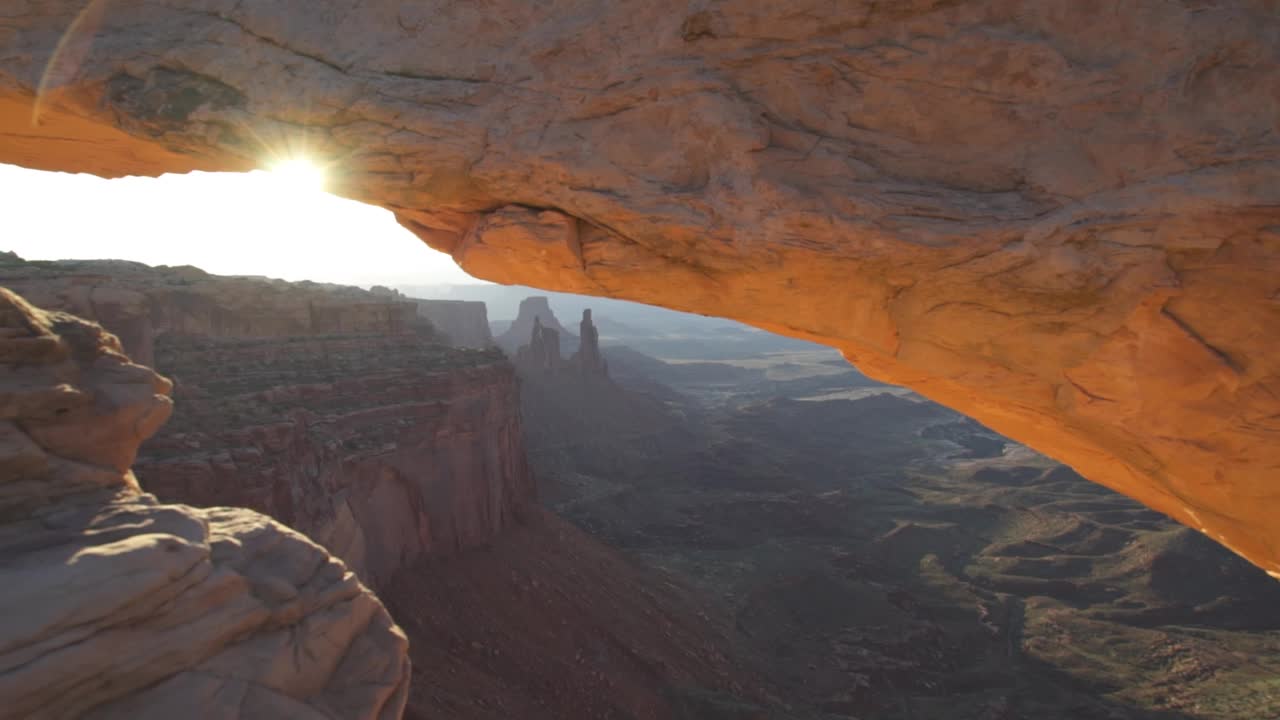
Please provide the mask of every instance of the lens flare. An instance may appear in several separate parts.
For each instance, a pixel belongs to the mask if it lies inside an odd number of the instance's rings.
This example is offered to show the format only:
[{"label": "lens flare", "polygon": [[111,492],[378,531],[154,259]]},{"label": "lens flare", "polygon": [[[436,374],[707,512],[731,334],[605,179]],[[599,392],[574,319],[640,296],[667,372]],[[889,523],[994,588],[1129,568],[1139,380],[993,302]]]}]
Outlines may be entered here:
[{"label": "lens flare", "polygon": [[323,191],[325,184],[325,174],[323,169],[311,160],[303,157],[293,157],[278,162],[269,167],[268,171],[270,179],[281,188],[292,193],[306,193]]}]

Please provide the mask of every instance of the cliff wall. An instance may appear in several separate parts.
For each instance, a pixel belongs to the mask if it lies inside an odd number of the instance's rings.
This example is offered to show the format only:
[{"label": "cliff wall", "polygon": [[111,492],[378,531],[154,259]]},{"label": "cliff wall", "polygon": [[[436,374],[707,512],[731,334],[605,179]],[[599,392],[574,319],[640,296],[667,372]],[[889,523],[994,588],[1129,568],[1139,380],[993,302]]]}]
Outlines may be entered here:
[{"label": "cliff wall", "polygon": [[328,338],[239,339],[161,338],[156,355],[175,381],[178,406],[172,422],[142,449],[136,469],[141,483],[160,497],[202,505],[241,505],[271,515],[300,530],[345,560],[371,587],[381,588],[399,568],[427,554],[449,553],[482,544],[499,534],[533,498],[534,488],[526,464],[515,375],[510,365],[496,352],[468,351],[427,344],[412,336],[347,335]]},{"label": "cliff wall", "polygon": [[50,306],[84,314],[120,333],[174,382],[178,406],[173,418],[140,452],[136,473],[146,488],[164,500],[202,506],[244,506],[279,519],[342,558],[373,588],[384,584],[396,570],[426,554],[447,553],[485,543],[504,529],[535,496],[525,457],[515,371],[500,353],[443,346],[430,324],[418,318],[416,302],[349,287],[211,275],[193,268],[157,268],[117,261],[24,262],[9,255],[0,265],[0,282],[24,288]]},{"label": "cliff wall", "polygon": [[577,347],[576,337],[562,325],[552,310],[546,296],[530,296],[521,301],[516,319],[512,321],[511,325],[495,338],[495,342],[513,357],[521,347],[530,343],[534,333],[535,325],[555,332],[559,345],[559,352],[566,354],[572,353]]},{"label": "cliff wall", "polygon": [[130,468],[137,446],[170,415],[169,382],[125,357],[116,338],[95,325],[68,315],[39,311],[0,287],[0,407],[0,588],[0,719],[126,718],[155,719],[178,717],[231,719],[344,717],[362,720],[396,720],[405,708],[410,673],[406,639],[379,602],[341,562],[298,533],[254,512],[229,508],[201,509],[161,503],[141,492]]},{"label": "cliff wall", "polygon": [[419,314],[429,320],[453,345],[474,348],[488,348],[494,344],[489,325],[486,305],[482,302],[474,301],[423,299],[414,298]]}]

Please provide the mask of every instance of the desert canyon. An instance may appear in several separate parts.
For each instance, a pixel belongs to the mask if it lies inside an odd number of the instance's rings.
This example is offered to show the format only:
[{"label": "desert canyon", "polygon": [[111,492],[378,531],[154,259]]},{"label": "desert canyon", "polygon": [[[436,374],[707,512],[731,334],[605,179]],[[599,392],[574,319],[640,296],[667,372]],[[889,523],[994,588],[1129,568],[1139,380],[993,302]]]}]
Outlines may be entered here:
[{"label": "desert canyon", "polygon": [[0,255],[0,351],[8,412],[0,509],[0,718],[157,717],[316,718],[937,718],[1259,718],[1280,716],[1278,591],[1280,574],[1280,354],[1280,7],[1272,0],[921,0],[429,2],[308,0],[0,0],[0,163],[107,177],[248,169],[299,146],[328,168],[333,193],[391,210],[400,224],[481,280],[636,302],[743,322],[754,329],[663,316],[661,332],[621,321],[610,305],[555,315],[560,296],[530,294],[503,327],[482,302],[107,260],[45,262]]}]

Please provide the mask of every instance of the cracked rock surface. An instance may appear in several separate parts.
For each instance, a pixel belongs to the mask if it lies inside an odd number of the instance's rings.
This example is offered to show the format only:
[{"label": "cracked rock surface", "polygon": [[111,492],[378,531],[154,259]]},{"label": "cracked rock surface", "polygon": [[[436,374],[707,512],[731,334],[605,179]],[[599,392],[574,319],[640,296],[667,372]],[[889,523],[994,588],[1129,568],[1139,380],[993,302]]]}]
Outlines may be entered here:
[{"label": "cracked rock surface", "polygon": [[409,669],[405,638],[377,599],[343,565],[309,540],[262,515],[245,510],[164,505],[140,491],[130,469],[137,446],[169,416],[168,381],[125,358],[115,337],[74,316],[37,310],[9,290],[0,288],[0,585],[0,718],[361,718],[387,720],[400,717],[406,699]]},{"label": "cracked rock surface", "polygon": [[726,317],[837,346],[862,370],[951,406],[1212,537],[1280,575],[1277,471],[1280,467],[1280,134],[1280,17],[1272,0],[1138,0],[1113,4],[1086,0],[795,0],[469,2],[374,0],[116,0],[17,2],[0,11],[0,161],[41,168],[120,174],[244,169],[301,146],[331,166],[336,192],[392,209],[404,225],[480,278],[630,299]]}]

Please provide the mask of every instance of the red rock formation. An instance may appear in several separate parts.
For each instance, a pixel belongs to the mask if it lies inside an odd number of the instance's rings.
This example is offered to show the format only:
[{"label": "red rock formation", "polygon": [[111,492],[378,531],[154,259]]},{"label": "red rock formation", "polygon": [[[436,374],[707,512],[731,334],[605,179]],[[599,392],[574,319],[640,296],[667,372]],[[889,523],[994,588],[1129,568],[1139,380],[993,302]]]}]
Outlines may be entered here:
[{"label": "red rock formation", "polygon": [[496,343],[513,356],[520,347],[532,342],[536,335],[535,326],[554,331],[559,342],[572,338],[572,334],[562,325],[550,307],[548,298],[544,296],[530,296],[521,301],[516,318],[508,329],[497,336]]},{"label": "red rock formation", "polygon": [[280,338],[260,340],[161,338],[157,359],[176,381],[179,409],[173,421],[143,448],[136,469],[141,482],[160,497],[200,505],[236,505],[264,512],[303,532],[346,561],[369,586],[380,589],[398,569],[427,554],[445,554],[486,543],[502,531],[535,496],[526,463],[514,371],[498,352],[463,351],[426,343],[413,335],[349,335],[323,338]]},{"label": "red rock formation", "polygon": [[480,349],[492,347],[494,342],[489,325],[486,306],[484,302],[412,298],[412,302],[416,303],[419,315],[428,319],[437,330],[444,334],[450,344],[460,347]]},{"label": "red rock formation", "polygon": [[369,291],[374,295],[394,300],[416,303],[418,315],[429,321],[445,343],[458,347],[481,349],[492,347],[494,343],[488,321],[487,308],[484,302],[470,301],[409,298],[399,291],[383,286],[372,286]]},{"label": "red rock formation", "polygon": [[[592,322],[590,309],[584,310],[578,338],[578,349],[566,360],[560,352],[565,341],[572,342],[573,336],[564,329],[552,311],[546,297],[535,296],[527,298],[521,302],[517,318],[509,329],[499,336],[498,343],[514,355],[517,366],[527,372],[555,373],[573,371],[586,376],[608,377],[608,366],[599,349],[599,333]],[[526,334],[528,344],[517,344],[517,334],[523,330]]]},{"label": "red rock formation", "polygon": [[1071,0],[708,2],[497,3],[482,12],[463,2],[421,7],[377,0],[330,12],[298,0],[270,4],[49,1],[20,5],[0,30],[7,51],[0,63],[0,162],[107,174],[243,169],[262,162],[263,146],[305,144],[335,168],[336,191],[392,209],[403,224],[479,277],[575,292],[602,294],[726,317],[839,347],[863,370],[952,406],[1219,540],[1280,575],[1275,474],[1280,465],[1279,287],[1280,159],[1273,119],[1280,114],[1280,19],[1271,0],[1100,3]]},{"label": "red rock formation", "polygon": [[[348,563],[368,585],[378,588],[400,567],[425,554],[453,551],[490,541],[535,496],[526,464],[514,371],[499,353],[452,349],[436,343],[431,327],[418,323],[415,303],[401,297],[336,286],[213,276],[193,268],[169,269],[113,261],[25,263],[12,257],[0,267],[0,281],[31,289],[52,305],[93,313],[109,329],[122,318],[126,328],[149,327],[154,363],[176,381],[180,406],[173,420],[143,447],[136,469],[149,491],[169,502],[246,507],[271,516],[308,535]],[[125,298],[131,302],[104,303],[102,298]]]},{"label": "red rock formation", "polygon": [[137,446],[170,415],[169,382],[124,357],[118,340],[93,324],[65,314],[39,311],[0,287],[0,403],[5,409],[0,447],[0,557],[0,719],[199,716],[252,719],[333,716],[379,720],[399,718],[406,702],[409,670],[405,639],[376,598],[342,564],[300,534],[251,511],[223,508],[205,510],[162,504],[140,492],[130,468]]},{"label": "red rock formation", "polygon": [[580,348],[572,357],[570,363],[585,375],[608,375],[607,363],[600,352],[599,343],[599,332],[592,322],[591,309],[584,309],[582,319],[580,323]]},{"label": "red rock formation", "polygon": [[529,372],[554,373],[564,369],[566,363],[560,353],[560,334],[555,329],[543,326],[540,318],[535,317],[528,344],[520,347],[516,353],[515,362],[522,369]]}]

